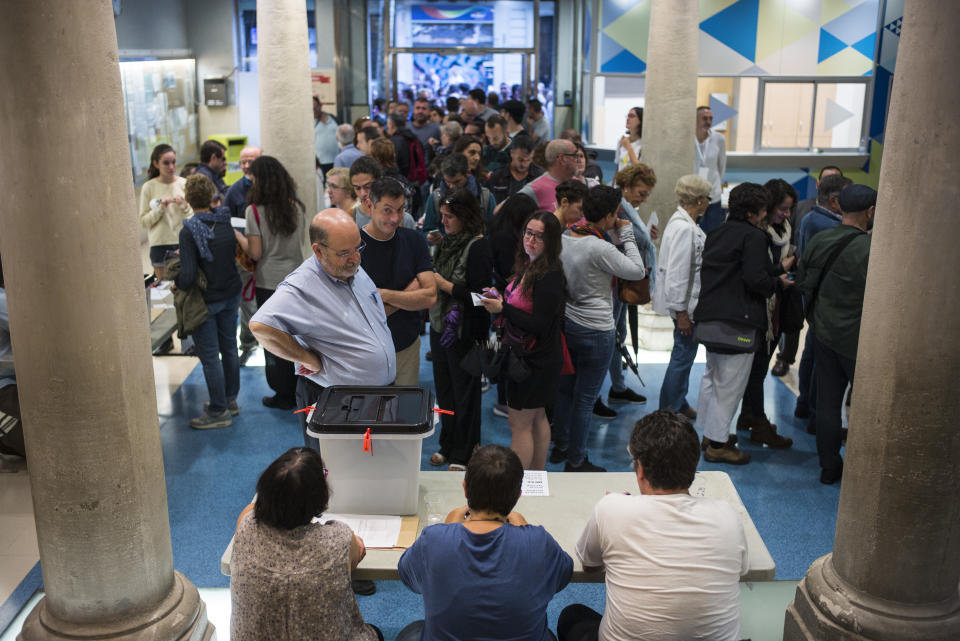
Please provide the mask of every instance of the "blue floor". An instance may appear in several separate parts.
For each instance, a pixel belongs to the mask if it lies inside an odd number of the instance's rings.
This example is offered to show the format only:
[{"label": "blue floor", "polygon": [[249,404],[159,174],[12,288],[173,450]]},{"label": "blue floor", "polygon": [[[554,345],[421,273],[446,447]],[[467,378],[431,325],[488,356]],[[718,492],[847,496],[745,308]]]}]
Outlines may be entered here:
[{"label": "blue floor", "polygon": [[[219,572],[219,560],[232,535],[237,515],[252,497],[258,475],[274,458],[302,441],[299,425],[291,413],[263,408],[259,398],[269,393],[262,366],[241,369],[240,414],[229,429],[198,431],[188,428],[188,419],[198,413],[207,397],[201,369],[197,367],[173,396],[169,407],[161,408],[160,419],[175,567],[200,587],[227,587],[230,580]],[[832,550],[840,486],[821,486],[813,436],[806,434],[803,424],[792,416],[796,396],[776,378],[766,378],[766,412],[782,433],[795,439],[792,449],[778,452],[745,442],[742,446],[754,459],[744,467],[701,462],[700,469],[727,471],[777,565],[777,579],[800,579],[813,560]],[[625,448],[633,422],[656,408],[659,389],[666,365],[641,365],[640,373],[647,385],[643,389],[631,373],[627,384],[651,398],[646,405],[616,406],[621,415],[609,423],[595,419],[588,447],[591,461],[613,471],[630,471],[630,463]],[[358,598],[366,619],[382,627],[388,639],[411,620],[422,617],[422,601],[397,582],[379,582],[377,595]],[[554,598],[549,614],[552,623],[566,604],[580,602],[602,610],[603,585],[575,584]],[[495,388],[484,394],[483,443],[510,443],[507,420],[493,415]],[[694,364],[689,402],[694,406],[704,365]],[[438,433],[424,441],[422,469],[432,470],[426,459],[437,449]],[[432,387],[431,364],[424,360],[421,369],[421,385]],[[553,464],[547,468],[558,472],[563,464]]]}]

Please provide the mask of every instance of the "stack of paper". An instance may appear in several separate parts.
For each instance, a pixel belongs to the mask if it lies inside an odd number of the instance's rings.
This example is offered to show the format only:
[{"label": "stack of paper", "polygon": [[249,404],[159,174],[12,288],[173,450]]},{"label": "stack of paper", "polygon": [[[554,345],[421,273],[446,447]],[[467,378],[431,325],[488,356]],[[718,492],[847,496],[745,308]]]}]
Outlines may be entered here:
[{"label": "stack of paper", "polygon": [[314,522],[324,523],[335,520],[342,522],[349,526],[354,533],[362,539],[366,548],[390,548],[397,547],[402,523],[402,516],[334,514],[326,513],[319,518],[315,518]]},{"label": "stack of paper", "polygon": [[545,497],[549,496],[549,491],[547,471],[538,471],[528,470],[524,472],[521,496],[532,496]]}]

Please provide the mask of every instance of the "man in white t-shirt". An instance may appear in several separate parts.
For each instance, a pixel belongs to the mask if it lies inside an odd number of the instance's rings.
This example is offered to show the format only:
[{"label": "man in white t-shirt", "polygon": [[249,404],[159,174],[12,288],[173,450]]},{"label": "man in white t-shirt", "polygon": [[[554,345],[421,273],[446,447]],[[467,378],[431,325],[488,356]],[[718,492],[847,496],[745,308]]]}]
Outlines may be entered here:
[{"label": "man in white t-shirt", "polygon": [[630,641],[688,641],[692,639],[735,641],[739,639],[739,578],[748,570],[748,549],[739,516],[729,504],[717,500],[693,497],[689,493],[700,455],[700,444],[695,430],[686,417],[661,409],[636,422],[628,447],[637,475],[640,495],[609,494],[599,501],[576,546],[576,553],[587,572],[605,570],[606,602],[604,615],[577,603],[562,610],[557,627],[559,641]]}]

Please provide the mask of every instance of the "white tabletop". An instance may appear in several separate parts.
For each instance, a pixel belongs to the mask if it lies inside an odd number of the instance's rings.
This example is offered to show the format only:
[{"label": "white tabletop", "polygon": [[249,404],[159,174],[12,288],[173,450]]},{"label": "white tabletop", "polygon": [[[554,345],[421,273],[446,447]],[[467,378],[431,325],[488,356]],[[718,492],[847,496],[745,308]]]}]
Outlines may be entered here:
[{"label": "white tabletop", "polygon": [[[521,497],[515,509],[523,515],[529,523],[544,526],[574,561],[573,582],[604,582],[603,572],[585,573],[574,552],[575,546],[596,502],[608,492],[623,492],[638,493],[636,475],[632,473],[572,473],[550,472],[548,478],[550,497]],[[718,471],[698,472],[690,490],[692,495],[724,500],[734,507],[741,518],[749,550],[749,570],[740,580],[747,581],[774,580],[775,564],[728,475]],[[420,472],[419,523],[418,534],[426,522],[424,495],[428,493],[442,495],[446,512],[466,504],[461,484],[463,472]],[[366,556],[353,574],[354,579],[387,580],[399,580],[397,565],[403,550],[368,550]],[[221,557],[221,572],[229,576],[233,539]]]}]

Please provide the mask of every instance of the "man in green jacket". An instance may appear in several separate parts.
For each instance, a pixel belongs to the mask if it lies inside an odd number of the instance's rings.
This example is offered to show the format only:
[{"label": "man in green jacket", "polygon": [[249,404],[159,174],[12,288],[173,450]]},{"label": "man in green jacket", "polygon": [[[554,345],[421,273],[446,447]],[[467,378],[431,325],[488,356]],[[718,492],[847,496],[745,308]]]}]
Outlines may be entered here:
[{"label": "man in green jacket", "polygon": [[843,464],[840,451],[842,439],[841,413],[844,393],[848,383],[853,383],[871,239],[869,232],[873,226],[877,192],[867,186],[854,184],[847,187],[840,193],[839,204],[842,211],[842,224],[814,235],[802,255],[797,272],[797,285],[804,294],[807,317],[816,334],[815,344],[817,411],[817,448],[821,469],[821,483],[832,484],[841,479]]}]

